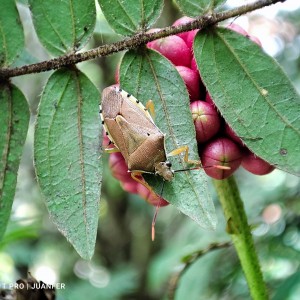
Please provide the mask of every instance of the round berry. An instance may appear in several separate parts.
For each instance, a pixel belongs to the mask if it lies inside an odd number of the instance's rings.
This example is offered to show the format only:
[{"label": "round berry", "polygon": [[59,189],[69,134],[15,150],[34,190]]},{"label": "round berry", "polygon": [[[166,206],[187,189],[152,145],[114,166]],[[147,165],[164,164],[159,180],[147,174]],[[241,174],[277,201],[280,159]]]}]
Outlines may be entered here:
[{"label": "round berry", "polygon": [[231,139],[235,142],[242,146],[244,146],[244,143],[243,142],[237,135],[233,130],[227,123],[225,126],[225,134]]},{"label": "round berry", "polygon": [[140,184],[131,178],[131,180],[129,181],[124,181],[126,182],[121,181],[121,185],[123,189],[129,193],[137,194],[138,192],[138,185]]},{"label": "round berry", "polygon": [[124,159],[120,152],[116,152],[118,153],[111,153],[109,157],[109,165],[113,176],[120,181],[124,181],[122,182],[128,181],[131,179],[132,179],[129,172],[128,173],[128,168]]},{"label": "round berry", "polygon": [[193,101],[190,105],[195,126],[196,132],[196,138],[198,143],[203,143],[210,139],[215,135],[216,135],[220,128],[221,120],[219,115],[215,108],[210,104],[206,102],[202,101]]},{"label": "round berry", "polygon": [[190,50],[183,39],[179,37],[174,35],[175,36],[170,36],[160,39],[154,41],[147,44],[148,47],[153,49],[159,52],[171,61],[174,65],[179,66],[185,66],[189,67],[190,66],[191,58],[191,54]]},{"label": "round berry", "polygon": [[[157,32],[161,30],[160,28],[154,28],[150,29],[146,32],[148,33],[152,33]],[[148,42],[147,45],[148,48],[152,48],[152,46],[150,45],[152,45],[154,41],[150,41],[152,42]]]},{"label": "round berry", "polygon": [[199,30],[198,29],[188,32],[188,34],[185,40],[185,41],[187,45],[191,50],[193,49],[193,45],[194,39],[196,35]]},{"label": "round berry", "polygon": [[242,35],[247,36],[248,36],[248,35],[247,31],[243,29],[240,25],[233,23],[230,24],[226,27]]},{"label": "round berry", "polygon": [[[240,166],[242,159],[242,154],[239,146],[229,139],[224,137],[220,137],[213,140],[206,145],[201,154],[201,160],[204,170],[206,174],[213,178],[221,180],[226,178],[233,174],[236,169]],[[228,168],[228,167],[231,169],[224,169],[223,167]]]},{"label": "round berry", "polygon": [[255,36],[249,36],[249,39],[261,47],[262,45],[261,41]]},{"label": "round berry", "polygon": [[195,57],[193,56],[192,55],[191,65],[191,69],[195,71],[199,72]]},{"label": "round berry", "polygon": [[[177,20],[173,23],[173,26],[176,26],[183,25],[187,23],[191,22],[196,19],[194,19],[186,16],[182,17]],[[189,30],[189,32],[185,32],[177,34],[177,36],[179,36],[181,38],[185,41],[186,41],[188,36],[190,32]]]},{"label": "round berry", "polygon": [[177,66],[176,68],[180,75],[183,79],[186,85],[191,100],[199,99],[200,87],[200,78],[199,73],[187,67],[181,66]]},{"label": "round berry", "polygon": [[152,192],[143,185],[142,184],[138,184],[137,190],[139,195],[145,200],[149,203],[154,206],[156,206],[158,205],[162,207],[163,206],[169,205],[169,204],[166,200]]},{"label": "round berry", "polygon": [[253,153],[248,150],[247,151],[244,155],[241,163],[243,168],[252,173],[258,175],[265,175],[271,172],[275,169],[275,167],[269,164],[269,163],[258,157]]},{"label": "round berry", "polygon": [[206,94],[205,101],[210,104],[214,106],[215,106],[215,104],[209,93],[207,92]]}]

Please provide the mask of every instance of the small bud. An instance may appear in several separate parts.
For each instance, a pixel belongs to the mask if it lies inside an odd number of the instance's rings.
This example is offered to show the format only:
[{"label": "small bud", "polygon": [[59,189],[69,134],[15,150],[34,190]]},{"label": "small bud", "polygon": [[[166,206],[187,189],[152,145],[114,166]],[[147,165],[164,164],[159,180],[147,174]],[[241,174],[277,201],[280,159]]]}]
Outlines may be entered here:
[{"label": "small bud", "polygon": [[152,192],[144,186],[142,184],[138,184],[138,186],[137,190],[139,195],[145,200],[152,205],[155,206],[159,205],[160,207],[165,206],[170,204],[166,201],[166,200]]},{"label": "small bud", "polygon": [[[215,139],[207,144],[203,150],[201,154],[201,160],[204,170],[206,174],[213,178],[221,180],[226,178],[233,174],[240,165],[242,160],[242,154],[239,146],[229,139],[227,138],[221,137]],[[231,168],[229,169],[222,169],[222,166]]]},{"label": "small bud", "polygon": [[153,49],[159,52],[164,56],[170,60],[174,65],[179,66],[184,66],[188,67],[190,66],[191,58],[191,52],[190,50],[183,39],[179,37],[174,35],[175,36],[170,36],[160,39],[154,41],[147,44],[148,47]]},{"label": "small bud", "polygon": [[225,126],[225,133],[229,138],[230,136],[230,139],[242,146],[244,146],[244,143],[243,142],[237,135],[233,130],[227,123]]},{"label": "small bud", "polygon": [[269,164],[269,163],[258,157],[253,153],[248,150],[247,150],[243,157],[242,162],[242,167],[246,169],[248,171],[256,175],[264,175],[268,174],[274,170],[276,168],[275,167]]},{"label": "small bud", "polygon": [[199,73],[187,67],[181,66],[177,66],[176,68],[183,79],[185,83],[189,93],[190,99],[193,100],[199,99],[200,89],[200,80]]},{"label": "small bud", "polygon": [[202,101],[193,101],[190,105],[195,126],[196,132],[196,138],[199,143],[203,143],[210,139],[217,134],[220,128],[221,119],[216,109],[210,104],[206,102]]},{"label": "small bud", "polygon": [[[172,26],[176,26],[183,25],[187,23],[191,22],[196,19],[194,19],[186,16],[182,17],[175,21]],[[187,32],[185,32],[177,34],[177,36],[179,36],[181,38],[186,42],[189,34],[191,31]]]},{"label": "small bud", "polygon": [[131,178],[132,179],[130,173],[128,172],[128,168],[122,155],[120,154],[122,153],[111,153],[109,157],[109,164],[113,176],[120,181],[124,182],[126,181],[130,181]]}]

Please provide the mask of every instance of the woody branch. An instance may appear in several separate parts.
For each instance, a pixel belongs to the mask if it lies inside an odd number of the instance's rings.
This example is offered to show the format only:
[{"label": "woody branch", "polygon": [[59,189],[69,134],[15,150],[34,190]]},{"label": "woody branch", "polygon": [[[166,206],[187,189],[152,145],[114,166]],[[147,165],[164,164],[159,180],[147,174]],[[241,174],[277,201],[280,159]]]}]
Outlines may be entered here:
[{"label": "woody branch", "polygon": [[196,29],[203,29],[230,18],[239,16],[258,9],[280,2],[285,2],[285,0],[258,0],[256,2],[238,7],[234,9],[217,13],[212,12],[201,16],[189,23],[178,26],[169,26],[164,28],[157,32],[151,33],[141,32],[129,38],[110,44],[103,45],[93,49],[84,52],[67,54],[50,60],[15,68],[4,68],[0,69],[0,79],[4,80],[9,78],[27,74],[38,73],[62,68],[67,66],[105,56],[122,51],[136,48],[149,42],[160,38]]}]

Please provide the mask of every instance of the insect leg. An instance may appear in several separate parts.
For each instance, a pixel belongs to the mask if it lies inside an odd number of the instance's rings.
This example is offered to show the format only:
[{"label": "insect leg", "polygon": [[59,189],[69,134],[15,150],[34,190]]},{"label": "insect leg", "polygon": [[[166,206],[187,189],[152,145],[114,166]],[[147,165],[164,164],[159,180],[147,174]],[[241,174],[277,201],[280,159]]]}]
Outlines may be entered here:
[{"label": "insect leg", "polygon": [[198,160],[189,160],[188,156],[188,152],[189,148],[188,146],[182,146],[170,152],[167,156],[173,156],[178,155],[184,152],[185,152],[184,157],[184,162],[191,164],[192,164],[196,165],[201,166],[201,162]]},{"label": "insect leg", "polygon": [[136,181],[144,186],[154,195],[158,198],[158,203],[156,206],[155,212],[153,217],[151,229],[151,237],[153,242],[155,238],[155,225],[159,209],[161,205],[162,198],[161,198],[163,190],[164,185],[164,181],[163,184],[160,196],[157,195],[149,184],[145,181],[141,175],[143,174],[141,173],[147,173],[149,172],[138,171],[135,171],[131,172],[131,177]]},{"label": "insect leg", "polygon": [[[178,155],[183,152],[185,152],[184,158],[184,162],[191,164],[197,165],[195,166],[197,167],[202,167],[202,165],[201,161],[195,160],[189,160],[188,157],[188,150],[189,150],[188,146],[182,146],[170,152],[167,156],[173,156]],[[227,166],[218,165],[214,165],[212,166],[206,166],[203,168],[207,168],[212,167],[225,170],[229,170],[231,168]]]},{"label": "insect leg", "polygon": [[145,181],[141,175],[143,174],[141,173],[146,173],[148,172],[138,171],[132,171],[131,174],[132,179],[133,179],[144,186],[151,192],[155,193],[150,185]]},{"label": "insect leg", "polygon": [[109,153],[113,153],[120,152],[120,150],[116,147],[112,148],[108,148],[104,149],[104,152]]},{"label": "insect leg", "polygon": [[147,101],[145,108],[146,106],[147,111],[148,109],[153,120],[155,119],[155,109],[154,102],[152,100],[148,100],[148,103]]}]

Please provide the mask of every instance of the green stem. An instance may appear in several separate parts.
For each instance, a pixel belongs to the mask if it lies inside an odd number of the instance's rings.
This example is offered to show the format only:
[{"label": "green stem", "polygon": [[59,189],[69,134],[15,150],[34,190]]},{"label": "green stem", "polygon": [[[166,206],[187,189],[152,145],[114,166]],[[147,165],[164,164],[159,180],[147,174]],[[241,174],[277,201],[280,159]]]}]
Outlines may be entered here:
[{"label": "green stem", "polygon": [[247,217],[245,212],[243,203],[241,199],[237,185],[233,176],[224,180],[214,180],[214,184],[218,194],[227,222],[227,230],[231,235],[232,240],[240,260],[250,291],[251,296],[255,300],[262,300],[268,299],[268,295],[260,267],[259,261],[255,250],[250,228],[247,221]]}]

